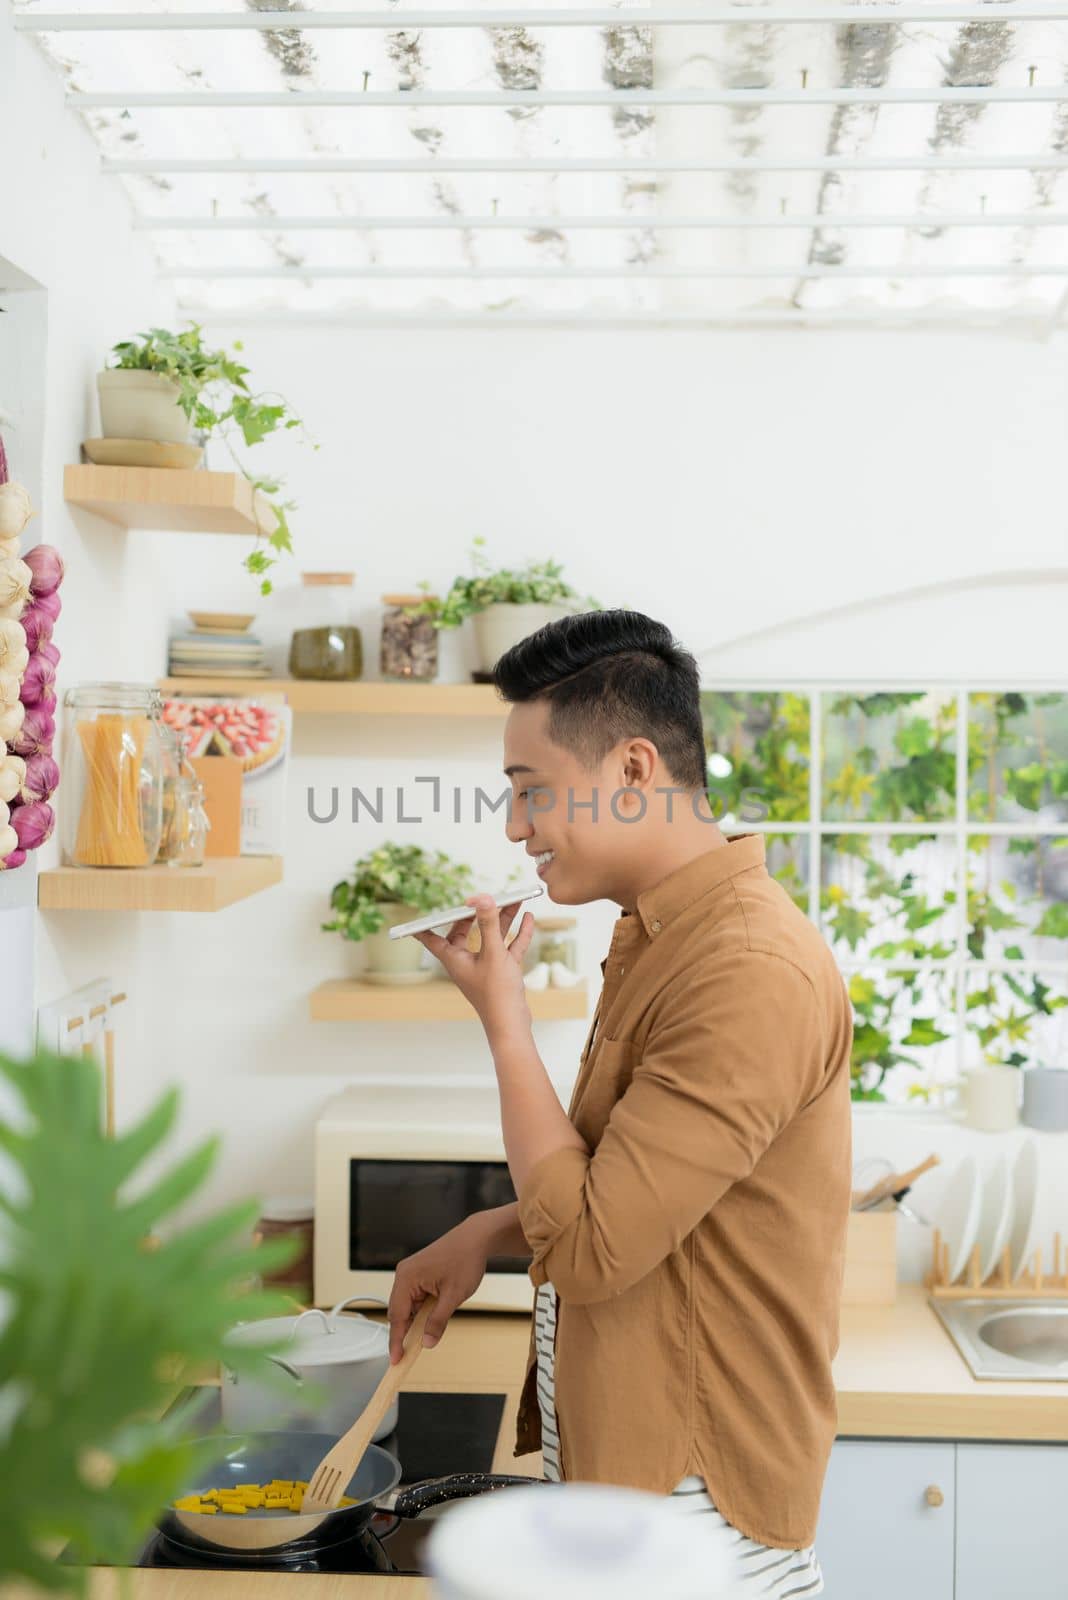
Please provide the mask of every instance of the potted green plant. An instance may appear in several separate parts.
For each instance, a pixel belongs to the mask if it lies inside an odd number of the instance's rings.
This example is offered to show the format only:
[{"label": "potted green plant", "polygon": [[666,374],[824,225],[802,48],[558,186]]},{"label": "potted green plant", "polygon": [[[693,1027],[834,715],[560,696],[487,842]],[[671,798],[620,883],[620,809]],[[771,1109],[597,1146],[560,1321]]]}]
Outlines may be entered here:
[{"label": "potted green plant", "polygon": [[[471,555],[472,575],[456,577],[443,600],[429,595],[421,607],[422,613],[432,617],[437,629],[459,627],[468,617],[473,618],[481,672],[489,673],[500,656],[513,645],[555,618],[581,610],[598,610],[601,606],[592,596],[582,597],[562,578],[562,565],[550,559],[540,562],[530,561],[520,569],[494,569],[484,553],[485,538],[474,538]],[[424,581],[419,588],[429,590],[429,583]]]},{"label": "potted green plant", "polygon": [[230,350],[205,346],[198,323],[178,333],[157,327],[112,347],[113,361],[97,378],[104,437],[186,443],[194,432],[204,435],[216,434],[223,440],[239,471],[268,501],[276,522],[273,528],[259,530],[254,548],[243,564],[260,582],[261,594],[270,594],[272,585],[266,574],[281,552],[293,551],[287,515],[294,503],[279,498],[283,486],[279,480],[250,474],[236,452],[233,439],[239,434],[245,446],[252,447],[274,432],[304,427],[280,395],[251,392],[246,381],[249,371],[237,358],[244,346],[236,340]]},{"label": "potted green plant", "polygon": [[0,1430],[0,1586],[18,1578],[47,1589],[85,1590],[85,1567],[94,1562],[125,1566],[165,1507],[185,1490],[216,1453],[209,1443],[191,1440],[166,1413],[195,1371],[237,1358],[246,1377],[272,1382],[271,1345],[235,1347],[225,1339],[235,1323],[287,1310],[283,1294],[248,1288],[255,1275],[293,1259],[293,1241],[275,1240],[253,1248],[248,1233],[260,1207],[253,1201],[180,1227],[172,1214],[200,1189],[218,1152],[215,1140],[161,1169],[156,1155],[177,1117],[178,1097],[172,1090],[132,1129],[110,1137],[103,1131],[101,1070],[91,1059],[41,1053],[21,1063],[0,1057],[5,1112],[0,1131],[5,1171]]},{"label": "potted green plant", "polygon": [[418,983],[434,978],[434,969],[423,965],[424,949],[417,939],[389,940],[388,929],[437,908],[461,903],[474,890],[471,868],[451,860],[446,853],[388,842],[358,859],[349,877],[336,883],[329,900],[334,917],[320,925],[324,931],[337,932],[348,942],[363,945],[367,966],[359,965],[359,975],[366,980],[388,985]]}]

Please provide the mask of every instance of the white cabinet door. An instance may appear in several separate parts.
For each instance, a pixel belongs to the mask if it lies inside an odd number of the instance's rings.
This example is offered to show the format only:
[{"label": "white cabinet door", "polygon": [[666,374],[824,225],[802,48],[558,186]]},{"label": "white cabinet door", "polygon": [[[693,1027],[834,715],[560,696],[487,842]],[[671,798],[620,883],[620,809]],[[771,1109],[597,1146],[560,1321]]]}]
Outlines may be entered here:
[{"label": "white cabinet door", "polygon": [[1053,1445],[1005,1445],[960,1443],[957,1447],[957,1600],[1004,1600],[1015,1595],[1030,1600],[1064,1600],[1068,1592],[1068,1564],[1066,1560],[1065,1519],[1068,1512],[1068,1447]]},{"label": "white cabinet door", "polygon": [[[833,1447],[822,1502],[816,1549],[825,1576],[825,1600],[954,1600],[954,1443],[838,1440]],[[1003,1590],[998,1600],[1008,1600],[1015,1590]]]}]

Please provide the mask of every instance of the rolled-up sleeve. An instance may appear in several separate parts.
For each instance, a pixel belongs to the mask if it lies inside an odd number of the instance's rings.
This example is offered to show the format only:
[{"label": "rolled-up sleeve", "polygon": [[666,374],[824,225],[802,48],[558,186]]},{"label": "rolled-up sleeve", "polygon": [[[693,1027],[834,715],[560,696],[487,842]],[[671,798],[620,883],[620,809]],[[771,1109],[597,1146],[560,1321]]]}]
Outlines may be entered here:
[{"label": "rolled-up sleeve", "polygon": [[533,1254],[530,1275],[536,1285],[551,1281],[562,1300],[581,1304],[606,1299],[631,1287],[674,1251],[732,1185],[750,1174],[765,1150],[821,1086],[825,1057],[822,1022],[812,983],[798,967],[776,954],[747,950],[695,964],[665,989],[631,1081],[613,1109],[593,1154],[566,1147],[543,1157],[529,1172],[519,1195],[519,1218]]}]

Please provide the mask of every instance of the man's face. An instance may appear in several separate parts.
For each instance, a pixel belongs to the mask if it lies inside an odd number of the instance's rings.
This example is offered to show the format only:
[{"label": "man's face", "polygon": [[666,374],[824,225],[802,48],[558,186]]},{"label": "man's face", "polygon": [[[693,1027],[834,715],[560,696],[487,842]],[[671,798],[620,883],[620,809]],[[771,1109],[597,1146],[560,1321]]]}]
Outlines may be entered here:
[{"label": "man's face", "polygon": [[[512,784],[512,815],[506,831],[510,840],[523,846],[530,857],[538,858],[537,875],[556,904],[581,904],[604,898],[616,898],[619,884],[627,878],[626,863],[633,853],[640,824],[621,823],[613,813],[611,797],[631,780],[623,757],[628,741],[612,750],[594,771],[587,771],[572,752],[548,739],[549,707],[544,701],[515,704],[509,713],[504,732],[504,769]],[[616,808],[621,816],[627,815],[624,797],[617,797]]]}]

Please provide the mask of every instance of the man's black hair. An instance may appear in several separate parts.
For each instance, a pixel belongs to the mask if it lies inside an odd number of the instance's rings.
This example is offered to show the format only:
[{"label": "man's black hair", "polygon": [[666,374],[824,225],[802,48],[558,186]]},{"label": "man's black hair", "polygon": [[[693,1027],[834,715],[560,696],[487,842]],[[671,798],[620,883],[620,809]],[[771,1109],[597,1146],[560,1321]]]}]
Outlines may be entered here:
[{"label": "man's black hair", "polygon": [[677,641],[665,625],[631,609],[611,609],[568,615],[542,627],[504,652],[493,668],[493,680],[505,700],[515,703],[543,699],[549,704],[548,737],[574,754],[591,771],[620,740],[642,736],[654,743],[674,782],[689,792],[707,787],[706,759],[697,662]]}]

